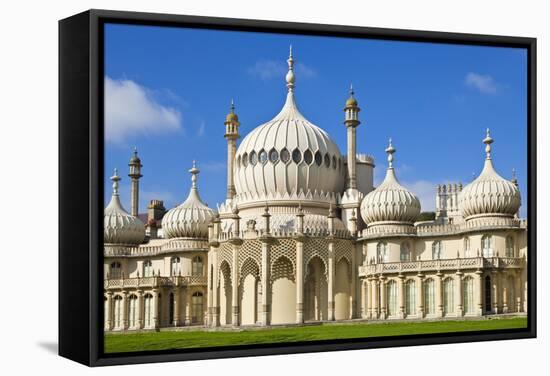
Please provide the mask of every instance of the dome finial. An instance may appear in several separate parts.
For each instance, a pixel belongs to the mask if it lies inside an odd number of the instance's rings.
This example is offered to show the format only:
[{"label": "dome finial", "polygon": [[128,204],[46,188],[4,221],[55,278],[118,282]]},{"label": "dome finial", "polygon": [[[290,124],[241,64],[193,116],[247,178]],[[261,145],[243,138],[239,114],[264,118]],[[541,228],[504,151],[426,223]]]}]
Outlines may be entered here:
[{"label": "dome finial", "polygon": [[349,92],[350,96],[354,97],[352,96],[354,96],[354,92],[353,85],[354,84],[350,83],[350,90]]},{"label": "dome finial", "polygon": [[201,171],[197,168],[196,167],[196,162],[197,161],[193,160],[192,168],[188,172],[192,174],[191,181],[192,179],[192,189],[196,189],[197,187],[197,183],[196,185],[197,180],[197,176],[200,172]]},{"label": "dome finial", "polygon": [[512,177],[511,182],[513,183],[517,186],[518,185],[518,181],[516,175],[516,169],[514,168],[512,168]]},{"label": "dome finial", "polygon": [[389,138],[389,144],[385,151],[388,155],[387,159],[388,161],[388,169],[393,169],[393,154],[395,153],[396,149],[393,147],[391,138]]},{"label": "dome finial", "polygon": [[286,77],[287,87],[289,91],[289,92],[293,92],[295,85],[295,77],[293,69],[294,62],[292,52],[292,46],[290,46],[290,48],[289,57],[287,61],[288,65],[288,71]]},{"label": "dome finial", "polygon": [[118,169],[116,168],[114,168],[114,175],[110,178],[113,183],[112,187],[113,189],[113,196],[118,196],[119,194],[118,190],[119,188],[119,182],[121,179],[118,175]]},{"label": "dome finial", "polygon": [[486,136],[483,142],[486,146],[485,149],[486,155],[486,159],[491,159],[491,144],[495,141],[491,138],[490,134],[490,130],[488,127],[486,130]]},{"label": "dome finial", "polygon": [[234,113],[235,107],[234,100],[232,97],[230,107],[230,112],[233,113]]}]

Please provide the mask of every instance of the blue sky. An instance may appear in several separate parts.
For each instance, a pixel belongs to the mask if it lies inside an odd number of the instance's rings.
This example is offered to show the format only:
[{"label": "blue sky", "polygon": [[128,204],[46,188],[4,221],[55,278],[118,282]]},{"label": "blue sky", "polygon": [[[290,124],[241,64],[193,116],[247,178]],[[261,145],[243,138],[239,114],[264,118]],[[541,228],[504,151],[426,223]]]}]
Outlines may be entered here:
[{"label": "blue sky", "polygon": [[384,150],[390,136],[396,148],[395,161],[399,180],[419,196],[424,210],[433,210],[435,202],[435,184],[451,182],[470,183],[473,174],[479,174],[483,165],[485,128],[490,127],[493,139],[493,158],[496,169],[504,178],[510,178],[512,169],[516,168],[523,202],[522,215],[526,215],[527,139],[527,54],[522,49],[385,41],[358,39],[109,24],[105,30],[105,71],[106,77],[105,202],[110,198],[111,186],[108,178],[116,166],[122,174],[121,194],[125,208],[129,210],[129,182],[127,164],[135,145],[144,164],[141,182],[140,211],[145,211],[147,202],[153,198],[163,199],[168,209],[186,199],[190,184],[188,171],[194,158],[200,170],[199,185],[201,196],[211,207],[224,200],[226,181],[225,171],[226,145],[223,122],[233,97],[241,123],[240,132],[243,137],[254,128],[275,116],[283,105],[286,94],[284,78],[289,45],[292,44],[296,68],[296,99],[301,112],[312,122],[326,130],[345,154],[346,135],[342,109],[352,82],[361,108],[360,117],[362,122],[357,131],[358,152],[373,155],[376,161],[375,184],[380,184],[385,172],[386,162]]}]

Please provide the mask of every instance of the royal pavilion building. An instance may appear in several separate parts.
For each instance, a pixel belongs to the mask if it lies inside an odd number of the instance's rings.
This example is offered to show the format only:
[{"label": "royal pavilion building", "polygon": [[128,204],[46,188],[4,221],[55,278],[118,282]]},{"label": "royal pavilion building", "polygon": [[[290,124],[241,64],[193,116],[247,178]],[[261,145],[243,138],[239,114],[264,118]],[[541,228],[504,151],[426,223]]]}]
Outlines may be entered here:
[{"label": "royal pavilion building", "polygon": [[441,184],[435,190],[436,211],[433,219],[421,221],[420,201],[415,194],[400,184],[393,165],[395,148],[389,141],[385,179],[377,188],[373,186],[374,158],[357,152],[356,139],[360,108],[352,90],[344,108],[344,122],[347,139],[347,155],[342,155],[337,145],[324,130],[308,121],[299,111],[295,97],[294,59],[290,53],[286,78],[287,98],[280,112],[272,119],[254,129],[239,142],[239,120],[233,105],[225,120],[225,138],[227,142],[227,196],[214,210],[201,201],[198,180],[199,170],[193,161],[188,197],[178,206],[166,211],[161,200],[151,200],[145,215],[138,212],[139,186],[142,165],[136,150],[129,162],[129,176],[131,183],[131,214],[124,209],[119,198],[119,175],[114,171],[112,197],[104,212],[104,313],[106,331],[134,330],[189,326],[224,327],[285,325],[344,320],[442,319],[527,312],[527,221],[518,217],[521,199],[517,181],[504,179],[495,171],[491,152],[493,140],[487,130],[485,140],[485,157],[481,174],[467,185]]}]

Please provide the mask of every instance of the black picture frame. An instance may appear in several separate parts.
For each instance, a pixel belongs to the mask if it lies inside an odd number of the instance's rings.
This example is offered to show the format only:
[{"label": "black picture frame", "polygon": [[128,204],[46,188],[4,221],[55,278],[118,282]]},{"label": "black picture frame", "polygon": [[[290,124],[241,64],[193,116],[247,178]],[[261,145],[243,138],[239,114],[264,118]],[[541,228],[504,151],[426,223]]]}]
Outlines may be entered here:
[{"label": "black picture frame", "polygon": [[[536,38],[376,28],[351,26],[238,19],[100,10],[90,10],[59,21],[59,355],[89,366],[218,358],[391,347],[527,338],[536,338],[536,101]],[[528,325],[526,329],[514,329],[477,332],[398,336],[363,339],[339,340],[202,349],[114,354],[103,354],[102,300],[103,290],[102,240],[103,182],[103,26],[107,22],[163,26],[179,26],[214,29],[330,36],[486,46],[518,47],[527,49],[528,171],[528,280]],[[62,220],[69,216],[73,219],[69,222]]]}]

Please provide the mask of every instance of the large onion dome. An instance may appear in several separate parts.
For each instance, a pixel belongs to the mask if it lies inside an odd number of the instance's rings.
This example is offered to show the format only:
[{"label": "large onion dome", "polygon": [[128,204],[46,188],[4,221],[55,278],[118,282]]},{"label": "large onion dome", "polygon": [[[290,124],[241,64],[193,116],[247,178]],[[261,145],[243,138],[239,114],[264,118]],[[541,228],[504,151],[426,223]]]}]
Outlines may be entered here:
[{"label": "large onion dome", "polygon": [[466,219],[477,217],[493,216],[498,217],[513,217],[517,212],[521,204],[521,198],[519,190],[515,183],[504,179],[495,171],[491,157],[491,145],[494,141],[490,136],[489,128],[487,130],[486,137],[483,141],[486,145],[485,149],[486,153],[486,157],[483,169],[480,175],[463,189],[459,196],[459,208]]},{"label": "large onion dome", "polygon": [[419,199],[415,195],[400,184],[396,178],[393,166],[393,153],[397,150],[392,146],[391,138],[387,150],[389,164],[384,181],[373,191],[366,195],[361,204],[361,215],[365,223],[369,226],[381,223],[413,224],[416,221],[420,213],[421,208]]},{"label": "large onion dome", "polygon": [[192,175],[192,185],[188,197],[183,203],[167,212],[162,219],[162,227],[165,238],[208,238],[208,226],[214,215],[214,211],[201,201],[196,183],[197,179],[197,175],[200,171],[196,167],[194,160],[193,166],[189,171]]},{"label": "large onion dome", "polygon": [[125,211],[120,202],[118,189],[120,179],[115,168],[114,176],[110,177],[113,182],[113,191],[111,200],[104,210],[104,244],[111,244],[136,245],[144,241],[145,236],[145,226],[141,220]]},{"label": "large onion dome", "polygon": [[285,201],[303,199],[307,196],[312,200],[335,193],[341,193],[345,179],[345,170],[339,149],[326,132],[307,120],[298,110],[294,95],[295,79],[293,68],[292,50],[287,61],[289,70],[286,77],[288,91],[286,101],[280,112],[271,120],[251,131],[242,141],[236,153],[235,184],[237,200],[241,203],[258,202],[262,207],[266,200],[273,201],[281,200]]}]

